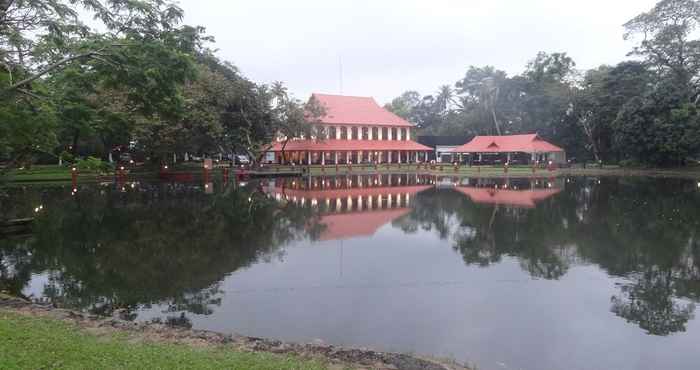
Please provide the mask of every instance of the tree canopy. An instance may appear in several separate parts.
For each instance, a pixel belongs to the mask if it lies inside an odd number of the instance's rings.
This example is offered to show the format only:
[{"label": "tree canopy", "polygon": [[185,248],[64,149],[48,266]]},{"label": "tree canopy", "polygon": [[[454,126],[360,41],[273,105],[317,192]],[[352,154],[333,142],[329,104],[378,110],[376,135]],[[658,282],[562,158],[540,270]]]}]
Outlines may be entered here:
[{"label": "tree canopy", "polygon": [[[700,127],[697,115],[697,106],[700,100],[698,85],[700,74],[700,41],[695,33],[700,21],[700,2],[692,0],[662,0],[650,11],[639,15],[625,23],[623,37],[638,43],[629,53],[631,59],[614,66],[605,65],[585,71],[577,70],[575,61],[565,52],[537,53],[520,74],[511,76],[493,66],[470,66],[462,79],[455,82],[453,94],[448,97],[457,104],[445,104],[445,99],[429,95],[422,98],[416,91],[410,91],[393,100],[387,108],[418,125],[423,135],[499,135],[525,133],[536,133],[563,146],[571,156],[577,159],[663,166],[685,164],[690,160],[696,160],[700,154]],[[447,91],[446,85],[442,85],[439,91]]]}]

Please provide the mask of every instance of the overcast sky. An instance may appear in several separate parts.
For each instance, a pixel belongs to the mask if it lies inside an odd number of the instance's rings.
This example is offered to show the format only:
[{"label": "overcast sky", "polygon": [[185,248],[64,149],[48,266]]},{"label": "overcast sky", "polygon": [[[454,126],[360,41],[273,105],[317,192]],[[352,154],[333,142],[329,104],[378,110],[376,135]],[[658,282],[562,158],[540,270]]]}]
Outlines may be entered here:
[{"label": "overcast sky", "polygon": [[248,78],[256,82],[269,83],[278,80],[283,81],[297,98],[305,99],[313,92],[340,93],[339,61],[342,60],[343,93],[348,95],[373,96],[382,104],[408,90],[416,90],[423,94],[434,93],[441,84],[452,84],[463,76],[469,65],[493,65],[513,75],[522,72],[526,63],[540,51],[552,52],[565,51],[575,60],[580,70],[621,61],[634,44],[624,40],[622,24],[636,15],[652,8],[656,0],[365,0],[343,1],[319,0],[180,0],[180,5],[185,11],[185,23],[205,26],[209,34],[215,37],[219,57],[237,65]]}]

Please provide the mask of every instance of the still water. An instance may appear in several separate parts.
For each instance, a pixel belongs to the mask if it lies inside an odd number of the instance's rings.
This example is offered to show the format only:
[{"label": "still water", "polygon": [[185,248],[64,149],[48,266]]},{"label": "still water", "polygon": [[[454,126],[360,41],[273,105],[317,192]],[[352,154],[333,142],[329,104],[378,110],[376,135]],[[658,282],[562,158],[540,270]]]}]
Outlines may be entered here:
[{"label": "still water", "polygon": [[696,319],[696,304],[700,299],[700,185],[691,180],[630,178],[477,179],[403,175],[271,179],[245,184],[205,184],[128,182],[71,188],[55,186],[4,189],[0,204],[4,218],[35,217],[34,229],[0,237],[0,288],[35,300],[107,314],[121,308],[130,319],[160,321],[197,328],[298,341],[321,340],[326,343],[446,357],[477,365],[479,369],[696,369],[700,361],[700,320]]}]

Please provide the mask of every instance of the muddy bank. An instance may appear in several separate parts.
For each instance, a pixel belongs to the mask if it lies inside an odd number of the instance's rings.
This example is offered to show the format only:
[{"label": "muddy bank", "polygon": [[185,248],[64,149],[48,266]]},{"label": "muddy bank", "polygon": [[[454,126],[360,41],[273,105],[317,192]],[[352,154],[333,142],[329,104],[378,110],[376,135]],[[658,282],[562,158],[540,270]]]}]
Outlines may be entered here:
[{"label": "muddy bank", "polygon": [[467,368],[449,361],[424,358],[410,355],[361,349],[345,348],[331,345],[315,343],[287,343],[275,340],[237,335],[228,335],[207,331],[176,328],[159,323],[147,323],[122,320],[117,312],[114,317],[106,317],[33,303],[20,298],[8,296],[0,293],[0,310],[10,310],[21,314],[45,317],[71,322],[87,332],[98,336],[119,333],[126,333],[131,341],[166,342],[200,347],[205,346],[218,346],[238,351],[261,352],[296,355],[305,358],[319,359],[328,364],[330,368],[417,370],[467,370]]}]

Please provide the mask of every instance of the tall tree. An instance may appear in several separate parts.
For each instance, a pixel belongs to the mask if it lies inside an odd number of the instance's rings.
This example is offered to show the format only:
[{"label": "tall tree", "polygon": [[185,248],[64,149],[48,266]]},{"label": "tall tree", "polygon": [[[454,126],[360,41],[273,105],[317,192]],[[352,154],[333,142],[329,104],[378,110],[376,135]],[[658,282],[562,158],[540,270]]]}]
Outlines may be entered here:
[{"label": "tall tree", "polygon": [[458,93],[468,96],[463,101],[463,106],[468,102],[476,102],[491,118],[495,131],[498,135],[502,134],[500,121],[497,112],[497,108],[502,98],[501,89],[507,80],[507,76],[505,72],[498,70],[491,66],[479,67],[470,66],[464,78],[455,84]]},{"label": "tall tree", "polygon": [[651,10],[641,14],[624,24],[626,31],[625,38],[641,35],[643,38],[641,42],[630,54],[643,57],[668,83],[673,86],[674,96],[681,102],[685,102],[698,99],[698,75],[700,71],[700,40],[690,39],[700,23],[700,2],[695,0],[662,0]]}]

